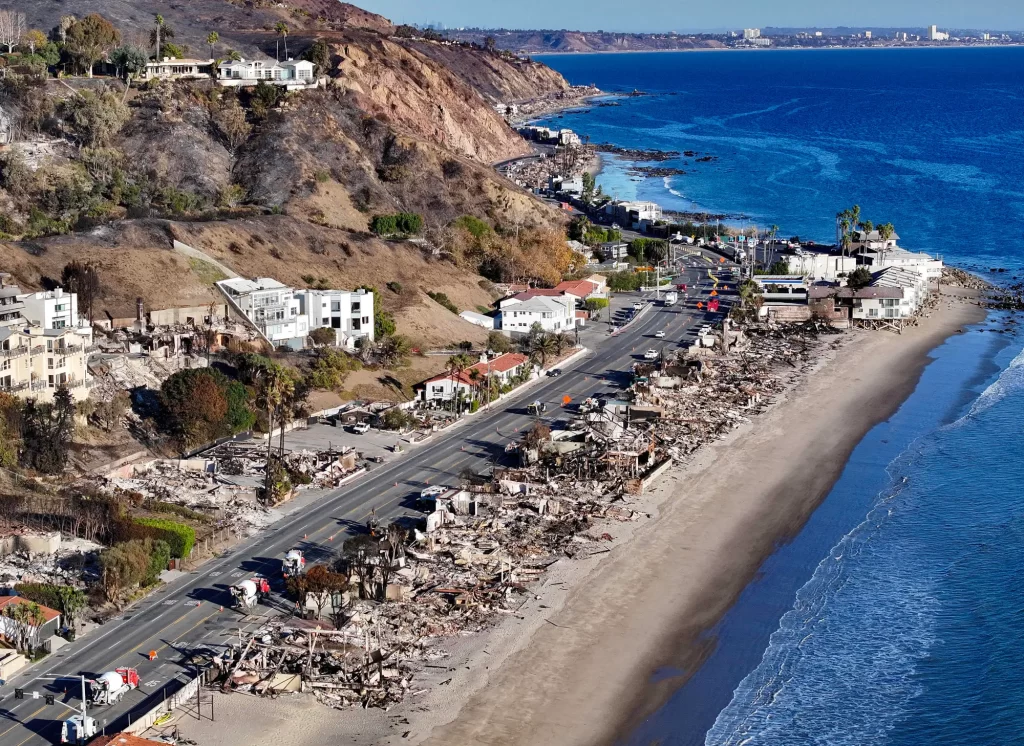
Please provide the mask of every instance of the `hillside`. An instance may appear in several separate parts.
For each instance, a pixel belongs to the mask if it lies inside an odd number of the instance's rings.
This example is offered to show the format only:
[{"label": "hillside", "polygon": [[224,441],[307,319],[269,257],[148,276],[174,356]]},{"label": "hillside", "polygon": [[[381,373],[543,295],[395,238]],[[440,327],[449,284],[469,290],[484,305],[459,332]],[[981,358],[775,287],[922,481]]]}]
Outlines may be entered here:
[{"label": "hillside", "polygon": [[638,34],[560,30],[498,30],[468,29],[447,32],[448,36],[455,40],[484,46],[489,38],[494,40],[495,48],[525,54],[609,52],[622,51],[661,51],[724,48],[723,42],[711,36],[684,36],[672,33],[664,34]]},{"label": "hillside", "polygon": [[[526,145],[493,109],[494,100],[527,98],[565,89],[565,80],[543,65],[477,49],[390,37],[388,21],[342,4],[340,12],[289,34],[289,54],[301,54],[316,40],[326,45],[325,87],[267,97],[213,86],[210,82],[155,82],[130,88],[113,78],[52,80],[12,78],[4,82],[4,107],[20,113],[25,137],[0,154],[0,236],[0,264],[27,288],[44,286],[72,259],[95,260],[102,270],[100,310],[116,318],[131,316],[138,296],[151,308],[201,304],[216,297],[207,273],[171,250],[171,238],[203,250],[242,276],[272,276],[299,287],[312,278],[340,287],[397,283],[403,290],[382,294],[386,307],[396,313],[400,330],[420,346],[443,346],[463,340],[479,341],[482,332],[429,299],[426,292],[443,292],[461,309],[475,309],[493,302],[488,279],[557,277],[559,269],[549,257],[565,218],[491,170],[490,163],[528,152]],[[223,44],[274,36],[253,24],[266,23],[281,7],[240,7],[227,2],[204,0],[162,9],[168,24],[177,24],[175,40],[216,26]],[[373,215],[409,211],[423,215],[425,245],[383,240],[367,232]],[[152,9],[145,0],[114,0],[101,10],[142,30]],[[35,26],[56,25],[58,9],[30,1]],[[484,242],[458,226],[466,215],[495,231]],[[71,88],[93,91],[76,97]]]}]

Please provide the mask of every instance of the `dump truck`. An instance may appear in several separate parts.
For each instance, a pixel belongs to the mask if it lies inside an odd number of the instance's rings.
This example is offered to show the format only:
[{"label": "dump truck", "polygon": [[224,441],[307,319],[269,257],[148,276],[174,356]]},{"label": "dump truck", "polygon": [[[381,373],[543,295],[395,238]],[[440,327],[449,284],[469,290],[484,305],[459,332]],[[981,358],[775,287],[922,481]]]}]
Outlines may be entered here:
[{"label": "dump truck", "polygon": [[302,551],[298,549],[291,549],[285,556],[282,562],[282,574],[285,579],[294,576],[302,574],[305,568],[305,559]]},{"label": "dump truck", "polygon": [[61,736],[61,743],[66,743],[83,744],[90,739],[99,735],[99,728],[95,719],[82,713],[78,713],[68,718],[63,722]]},{"label": "dump truck", "polygon": [[231,592],[235,608],[248,609],[252,608],[263,598],[269,595],[270,589],[268,580],[258,574],[252,578],[241,582],[231,587]]},{"label": "dump truck", "polygon": [[135,668],[119,668],[104,673],[91,682],[92,697],[91,704],[96,705],[110,705],[116,703],[126,694],[139,687],[139,674]]}]

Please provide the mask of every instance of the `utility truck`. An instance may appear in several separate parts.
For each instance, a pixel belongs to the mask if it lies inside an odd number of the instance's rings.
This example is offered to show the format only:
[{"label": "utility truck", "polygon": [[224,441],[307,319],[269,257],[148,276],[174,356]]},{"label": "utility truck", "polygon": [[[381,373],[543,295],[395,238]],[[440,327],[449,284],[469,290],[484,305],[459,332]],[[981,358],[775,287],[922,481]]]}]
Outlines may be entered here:
[{"label": "utility truck", "polygon": [[249,579],[245,580],[231,587],[231,592],[235,607],[241,609],[250,609],[256,606],[261,599],[269,595],[270,589],[268,580],[264,576],[256,575]]},{"label": "utility truck", "polygon": [[137,669],[125,667],[103,673],[96,679],[91,681],[92,698],[90,703],[95,706],[100,705],[111,705],[117,702],[130,691],[139,688],[139,675]]}]

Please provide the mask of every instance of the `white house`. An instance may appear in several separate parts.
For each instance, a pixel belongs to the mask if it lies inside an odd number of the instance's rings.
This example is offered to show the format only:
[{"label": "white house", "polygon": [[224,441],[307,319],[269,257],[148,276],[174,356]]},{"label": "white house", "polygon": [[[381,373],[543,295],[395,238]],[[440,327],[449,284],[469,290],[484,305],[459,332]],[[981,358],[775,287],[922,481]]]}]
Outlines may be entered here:
[{"label": "white house", "polygon": [[662,209],[658,203],[641,201],[614,201],[605,206],[606,214],[611,215],[618,223],[627,228],[637,229],[642,225],[649,225],[662,218]]},{"label": "white house", "polygon": [[789,273],[802,275],[812,281],[834,282],[847,276],[857,268],[857,261],[856,257],[820,252],[810,252],[799,250],[794,253],[785,253],[778,258],[787,262]]},{"label": "white house", "polygon": [[165,57],[160,61],[148,61],[140,79],[146,80],[159,79],[201,79],[212,78],[214,74],[214,60],[184,59]]},{"label": "white house", "polygon": [[264,60],[227,60],[220,63],[218,70],[219,75],[218,84],[224,86],[244,86],[255,85],[260,81],[293,89],[316,86],[313,63],[306,60],[288,60],[283,62]]},{"label": "white house", "polygon": [[329,290],[299,290],[294,293],[300,304],[300,313],[308,317],[309,331],[324,327],[336,330],[336,345],[354,349],[356,339],[367,338],[370,342],[374,342],[374,297],[372,292],[364,289],[353,291]]},{"label": "white house", "polygon": [[929,295],[929,281],[921,272],[899,267],[888,267],[874,274],[871,286],[883,288],[899,288],[903,292],[900,317],[904,318],[912,315],[920,310]]},{"label": "white house", "polygon": [[941,278],[944,263],[941,257],[929,255],[925,252],[913,252],[897,247],[880,251],[865,249],[860,251],[857,256],[859,263],[866,265],[873,272],[892,267],[916,272],[922,275],[930,282],[938,282]]},{"label": "white house", "polygon": [[303,349],[310,329],[308,316],[303,312],[302,301],[293,289],[271,278],[259,278],[252,280],[240,278],[218,281],[218,286],[238,312],[248,318],[272,345]]},{"label": "white house", "polygon": [[501,301],[500,306],[501,310],[500,321],[502,331],[511,334],[528,334],[536,322],[544,332],[571,332],[576,324],[576,297],[569,295],[540,295],[529,292]]},{"label": "white house", "polygon": [[450,401],[454,398],[461,398],[467,401],[473,397],[475,391],[489,379],[501,384],[508,384],[513,378],[521,373],[529,362],[527,356],[517,353],[505,353],[490,360],[484,352],[479,362],[454,376],[446,373],[437,375],[423,382],[421,393],[422,400],[426,402]]}]

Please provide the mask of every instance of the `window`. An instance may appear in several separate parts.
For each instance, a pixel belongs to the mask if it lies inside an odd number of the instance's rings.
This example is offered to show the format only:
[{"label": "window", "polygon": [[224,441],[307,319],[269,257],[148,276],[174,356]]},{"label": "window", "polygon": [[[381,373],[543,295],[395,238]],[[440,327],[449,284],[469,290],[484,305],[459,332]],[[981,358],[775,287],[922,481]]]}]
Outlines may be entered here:
[{"label": "window", "polygon": [[0,369],[5,371],[11,369],[11,363],[10,359],[4,359],[0,365]]},{"label": "window", "polygon": [[331,301],[331,313],[340,313],[341,307],[340,301]]},{"label": "window", "polygon": [[359,313],[361,310],[361,306],[359,301],[351,303],[351,307],[352,313],[355,314]]},{"label": "window", "polygon": [[47,368],[49,369],[53,369],[54,367],[54,360],[52,357],[48,357],[47,360]]},{"label": "window", "polygon": [[51,340],[47,340],[46,347],[46,349],[49,353],[53,351],[53,341]]},{"label": "window", "polygon": [[48,386],[51,388],[55,387],[54,386],[54,376],[49,374],[48,379]]}]

